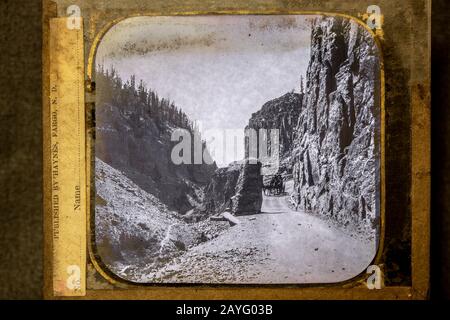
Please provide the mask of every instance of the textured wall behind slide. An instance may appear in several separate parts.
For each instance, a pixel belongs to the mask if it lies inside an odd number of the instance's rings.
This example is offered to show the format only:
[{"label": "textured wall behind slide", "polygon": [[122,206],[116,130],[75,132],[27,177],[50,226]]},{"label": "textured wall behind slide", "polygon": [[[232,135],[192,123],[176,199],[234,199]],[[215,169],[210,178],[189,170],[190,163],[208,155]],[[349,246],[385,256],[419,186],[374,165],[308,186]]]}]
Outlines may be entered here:
[{"label": "textured wall behind slide", "polygon": [[0,299],[39,299],[42,295],[42,153],[41,80],[41,1],[11,0],[0,0],[0,51],[1,55],[0,72],[0,203]]}]

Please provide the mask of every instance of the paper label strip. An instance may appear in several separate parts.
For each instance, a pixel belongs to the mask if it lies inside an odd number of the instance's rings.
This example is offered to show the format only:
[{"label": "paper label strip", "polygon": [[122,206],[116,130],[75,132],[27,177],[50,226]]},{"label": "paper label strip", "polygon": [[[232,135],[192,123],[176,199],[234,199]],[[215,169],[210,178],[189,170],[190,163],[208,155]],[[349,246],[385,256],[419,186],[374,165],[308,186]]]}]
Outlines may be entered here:
[{"label": "paper label strip", "polygon": [[57,18],[50,21],[50,102],[51,148],[50,152],[52,168],[51,173],[52,185],[51,212],[52,216],[53,262],[53,291],[55,296],[84,296],[86,289],[86,179],[85,146],[84,51],[82,22],[74,29],[67,18]]}]

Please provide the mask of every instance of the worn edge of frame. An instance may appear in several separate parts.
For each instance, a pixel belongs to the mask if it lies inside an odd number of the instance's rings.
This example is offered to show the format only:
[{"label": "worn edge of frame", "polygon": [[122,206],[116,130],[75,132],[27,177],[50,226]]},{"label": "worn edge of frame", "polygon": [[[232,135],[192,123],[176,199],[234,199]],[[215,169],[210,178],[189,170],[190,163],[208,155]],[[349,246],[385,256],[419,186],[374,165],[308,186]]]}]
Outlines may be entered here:
[{"label": "worn edge of frame", "polygon": [[[430,219],[431,209],[431,6],[432,0],[426,0],[426,15],[421,18],[426,20],[426,28],[417,31],[424,40],[426,61],[419,60],[418,55],[413,55],[411,59],[416,68],[412,69],[412,75],[423,74],[424,81],[411,83],[411,155],[411,194],[412,226],[412,250],[411,254],[412,270],[412,298],[417,299],[428,299],[430,282],[430,243],[431,233]],[[413,79],[421,78],[413,75]]]},{"label": "worn edge of frame", "polygon": [[53,249],[52,232],[51,199],[51,164],[50,151],[51,147],[50,130],[50,43],[50,19],[57,16],[57,7],[55,3],[49,0],[43,0],[43,14],[42,18],[43,26],[42,61],[43,65],[42,78],[43,92],[42,96],[43,150],[43,207],[44,241],[43,245],[44,251],[44,279],[43,296],[47,299],[53,299],[53,285],[52,280],[53,272],[52,255]]}]

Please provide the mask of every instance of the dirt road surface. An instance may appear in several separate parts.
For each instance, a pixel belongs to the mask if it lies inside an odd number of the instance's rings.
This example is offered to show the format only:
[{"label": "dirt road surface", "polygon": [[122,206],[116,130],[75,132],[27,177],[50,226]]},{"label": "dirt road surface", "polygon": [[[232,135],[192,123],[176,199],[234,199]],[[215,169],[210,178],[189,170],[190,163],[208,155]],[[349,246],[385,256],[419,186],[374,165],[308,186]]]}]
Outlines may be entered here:
[{"label": "dirt road surface", "polygon": [[351,279],[366,270],[375,255],[376,247],[373,242],[365,241],[341,230],[333,224],[313,215],[290,209],[287,196],[276,197],[264,196],[262,213],[250,216],[238,217],[240,224],[232,227],[213,240],[198,245],[172,261],[164,268],[155,273],[144,275],[141,282],[187,283],[274,284],[335,283]]}]

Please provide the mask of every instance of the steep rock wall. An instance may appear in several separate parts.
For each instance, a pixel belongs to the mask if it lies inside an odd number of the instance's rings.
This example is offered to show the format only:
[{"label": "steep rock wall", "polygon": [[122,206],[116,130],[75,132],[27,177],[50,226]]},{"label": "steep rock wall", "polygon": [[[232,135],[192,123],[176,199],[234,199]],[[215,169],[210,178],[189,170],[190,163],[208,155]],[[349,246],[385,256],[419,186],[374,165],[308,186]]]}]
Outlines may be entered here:
[{"label": "steep rock wall", "polygon": [[[262,107],[258,112],[252,114],[246,129],[255,129],[257,133],[259,129],[279,129],[279,145],[280,163],[281,171],[291,171],[291,164],[290,159],[293,143],[295,136],[295,130],[302,107],[303,94],[291,92],[280,97],[267,102]],[[246,142],[246,157],[249,158],[249,144],[247,139]]]},{"label": "steep rock wall", "polygon": [[372,35],[356,23],[340,17],[324,17],[315,19],[312,28],[311,58],[307,73],[306,91],[303,101],[303,109],[299,119],[294,143],[293,168],[296,196],[299,208],[328,216],[342,224],[373,235],[378,224],[379,216],[379,152],[380,139],[379,135],[380,123],[380,85],[379,52]]},{"label": "steep rock wall", "polygon": [[240,175],[241,168],[241,164],[235,163],[227,167],[217,169],[212,178],[205,191],[204,204],[205,213],[211,214],[220,213],[231,207],[231,199],[235,194],[236,185]]}]

